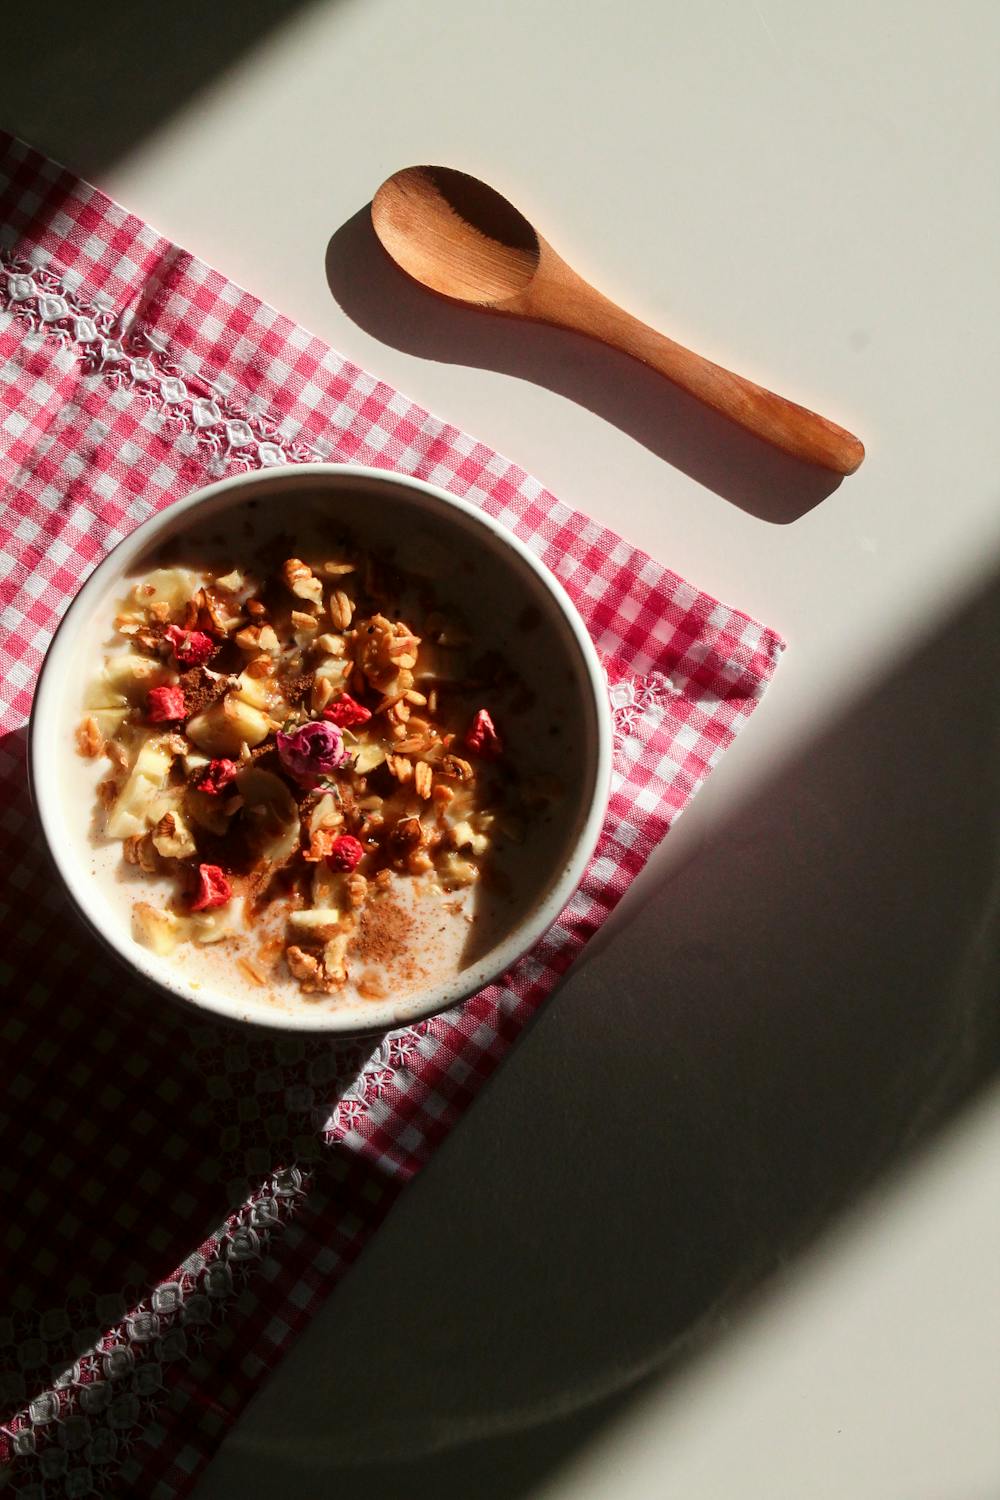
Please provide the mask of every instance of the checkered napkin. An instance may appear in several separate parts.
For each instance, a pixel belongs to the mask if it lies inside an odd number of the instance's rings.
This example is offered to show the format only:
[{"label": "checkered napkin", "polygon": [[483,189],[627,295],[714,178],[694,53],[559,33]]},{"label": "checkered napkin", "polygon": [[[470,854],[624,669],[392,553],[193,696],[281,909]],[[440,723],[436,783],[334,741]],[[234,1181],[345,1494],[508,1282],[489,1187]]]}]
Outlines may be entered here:
[{"label": "checkered napkin", "polygon": [[[404,1185],[420,1169],[617,900],[758,703],[782,648],[776,634],[692,587],[611,532],[562,504],[516,466],[407,400],[24,144],[0,134],[0,744],[2,1071],[0,1082],[0,1457],[21,1496],[119,1494],[182,1496],[262,1377],[348,1267]],[[558,575],[579,608],[606,666],[616,727],[615,777],[608,819],[582,887],[553,928],[504,978],[448,1014],[363,1043],[239,1031],[177,1011],[127,979],[76,921],[44,860],[27,798],[24,728],[42,655],[64,608],[91,568],[140,521],[207,481],[236,471],[317,458],[357,461],[422,477],[468,499],[512,529]]]}]

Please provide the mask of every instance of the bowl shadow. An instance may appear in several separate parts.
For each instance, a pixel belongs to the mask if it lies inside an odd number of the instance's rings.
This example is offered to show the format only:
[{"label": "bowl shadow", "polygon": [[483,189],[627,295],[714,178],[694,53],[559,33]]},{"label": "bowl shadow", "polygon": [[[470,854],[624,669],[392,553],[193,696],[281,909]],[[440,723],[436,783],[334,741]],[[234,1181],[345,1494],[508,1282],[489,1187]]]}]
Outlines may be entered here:
[{"label": "bowl shadow", "polygon": [[793,458],[748,433],[635,360],[583,335],[464,306],[431,292],[407,276],[388,255],[375,235],[368,204],[344,223],[332,236],[326,250],[326,275],[331,292],[342,310],[361,328],[388,345],[414,356],[511,375],[553,391],[609,422],[656,455],[745,512],[773,524],[788,524],[810,511],[838,487],[842,477]]}]

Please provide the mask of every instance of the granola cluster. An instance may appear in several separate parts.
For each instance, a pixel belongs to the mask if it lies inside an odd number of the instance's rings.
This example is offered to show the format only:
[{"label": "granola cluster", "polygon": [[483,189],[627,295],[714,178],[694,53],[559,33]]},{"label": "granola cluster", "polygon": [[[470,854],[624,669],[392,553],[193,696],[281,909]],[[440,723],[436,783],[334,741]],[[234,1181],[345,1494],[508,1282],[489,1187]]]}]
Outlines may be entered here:
[{"label": "granola cluster", "polygon": [[[362,995],[384,992],[379,966],[406,940],[407,914],[393,898],[401,879],[425,879],[446,894],[475,883],[494,840],[503,778],[503,744],[492,713],[475,695],[489,692],[490,670],[469,671],[461,623],[409,598],[401,619],[402,583],[371,558],[345,557],[312,564],[292,555],[265,567],[219,573],[160,567],[135,585],[114,621],[121,647],[109,653],[86,698],[87,712],[77,732],[79,754],[111,762],[98,790],[104,834],[121,841],[124,860],[145,875],[171,876],[175,895],[161,907],[142,900],[134,905],[134,936],[161,955],[183,942],[240,941],[240,968],[251,983],[265,987],[285,967],[306,995],[337,993],[352,974]],[[276,910],[283,916],[279,937],[262,918]]]}]

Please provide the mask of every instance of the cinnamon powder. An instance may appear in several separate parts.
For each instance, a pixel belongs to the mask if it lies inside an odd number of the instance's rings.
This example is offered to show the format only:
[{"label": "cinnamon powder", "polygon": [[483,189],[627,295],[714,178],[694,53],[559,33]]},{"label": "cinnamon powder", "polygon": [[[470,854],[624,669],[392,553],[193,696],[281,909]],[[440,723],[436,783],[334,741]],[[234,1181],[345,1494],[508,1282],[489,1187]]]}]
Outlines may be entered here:
[{"label": "cinnamon powder", "polygon": [[390,898],[382,897],[368,902],[362,911],[357,938],[357,956],[364,961],[384,965],[397,961],[403,953],[412,934],[414,923],[412,915]]}]

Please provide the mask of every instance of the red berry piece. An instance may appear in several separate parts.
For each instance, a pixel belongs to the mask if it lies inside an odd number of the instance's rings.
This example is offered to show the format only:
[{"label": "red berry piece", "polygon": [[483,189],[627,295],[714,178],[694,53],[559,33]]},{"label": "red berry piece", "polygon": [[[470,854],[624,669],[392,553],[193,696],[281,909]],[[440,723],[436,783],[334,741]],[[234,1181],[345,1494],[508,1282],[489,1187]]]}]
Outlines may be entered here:
[{"label": "red berry piece", "polygon": [[202,864],[198,865],[198,888],[195,899],[191,903],[191,911],[207,910],[220,907],[228,903],[232,896],[231,885],[221,868],[217,865]]},{"label": "red berry piece", "polygon": [[176,662],[185,669],[206,664],[216,650],[215,644],[209,635],[200,630],[186,631],[175,625],[170,625],[165,632],[165,637],[170,642]]},{"label": "red berry piece", "polygon": [[236,762],[225,758],[213,758],[195,782],[195,789],[213,795],[218,795],[236,778],[239,768]]},{"label": "red berry piece", "polygon": [[354,870],[364,856],[364,850],[362,845],[355,837],[348,835],[342,835],[334,840],[327,856],[327,861],[331,869],[338,871],[349,872]]},{"label": "red berry piece", "polygon": [[502,742],[489,713],[486,709],[478,709],[464,738],[465,747],[485,759],[495,759],[502,753],[503,747]]},{"label": "red berry piece", "polygon": [[343,693],[323,711],[322,717],[342,728],[351,728],[368,722],[372,717],[372,712],[354,699],[351,695]]},{"label": "red berry piece", "polygon": [[186,714],[185,702],[183,690],[178,686],[165,685],[150,689],[147,698],[147,718],[150,723],[172,722],[183,720]]}]

